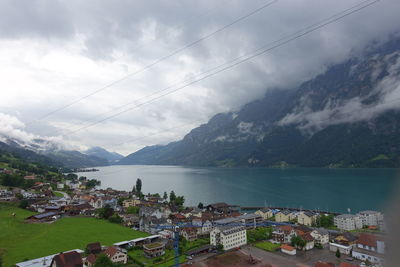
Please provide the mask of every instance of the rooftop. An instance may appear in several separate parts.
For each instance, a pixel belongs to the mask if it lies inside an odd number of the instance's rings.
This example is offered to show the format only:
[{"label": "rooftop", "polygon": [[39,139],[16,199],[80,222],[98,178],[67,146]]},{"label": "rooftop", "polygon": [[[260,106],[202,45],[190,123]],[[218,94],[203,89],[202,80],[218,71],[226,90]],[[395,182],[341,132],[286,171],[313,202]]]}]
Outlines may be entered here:
[{"label": "rooftop", "polygon": [[150,249],[163,248],[164,246],[164,244],[159,242],[153,242],[155,243],[145,244],[142,246],[146,249]]}]

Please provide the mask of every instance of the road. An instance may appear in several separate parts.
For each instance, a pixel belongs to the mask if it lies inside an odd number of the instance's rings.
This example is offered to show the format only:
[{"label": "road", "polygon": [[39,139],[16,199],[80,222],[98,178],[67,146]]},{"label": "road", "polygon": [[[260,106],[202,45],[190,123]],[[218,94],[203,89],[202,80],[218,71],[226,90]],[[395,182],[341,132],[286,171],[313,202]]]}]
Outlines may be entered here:
[{"label": "road", "polygon": [[70,200],[70,196],[66,193],[61,191],[53,191],[61,194],[62,194],[64,198],[68,200],[69,198]]}]

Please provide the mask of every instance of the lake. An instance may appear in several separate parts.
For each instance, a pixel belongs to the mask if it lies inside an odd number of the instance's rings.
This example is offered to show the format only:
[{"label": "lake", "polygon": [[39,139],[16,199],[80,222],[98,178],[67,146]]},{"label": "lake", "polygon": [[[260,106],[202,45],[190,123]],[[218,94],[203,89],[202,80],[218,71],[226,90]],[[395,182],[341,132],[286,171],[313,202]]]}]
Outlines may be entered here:
[{"label": "lake", "polygon": [[252,168],[212,168],[172,166],[158,166],[125,165],[119,166],[96,167],[100,171],[80,173],[77,175],[100,180],[102,188],[110,187],[116,189],[130,191],[135,184],[137,178],[141,178],[143,183],[142,190],[145,194],[149,193],[158,193],[162,196],[163,192],[174,190],[177,195],[184,195],[187,205],[196,205],[200,202],[207,204],[217,202],[225,202],[245,206],[281,206],[293,208],[315,209],[329,211],[346,212],[349,207],[354,212],[367,209],[382,210],[393,195],[397,187],[400,175],[399,169],[332,169],[306,168],[284,169]]}]

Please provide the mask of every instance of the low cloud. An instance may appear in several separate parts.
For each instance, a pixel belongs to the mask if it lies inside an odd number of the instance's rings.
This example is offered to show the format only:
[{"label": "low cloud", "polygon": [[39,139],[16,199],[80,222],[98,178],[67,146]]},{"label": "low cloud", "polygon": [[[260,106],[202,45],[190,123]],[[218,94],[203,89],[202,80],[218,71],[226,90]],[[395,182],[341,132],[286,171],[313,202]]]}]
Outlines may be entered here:
[{"label": "low cloud", "polygon": [[4,113],[0,113],[0,141],[5,142],[13,141],[24,147],[26,147],[37,150],[68,150],[78,149],[80,148],[67,142],[63,140],[62,136],[41,136],[30,133],[25,130],[25,124],[15,117]]},{"label": "low cloud", "polygon": [[[287,115],[278,123],[282,125],[297,124],[299,129],[308,134],[312,134],[325,128],[331,125],[346,123],[352,123],[370,120],[389,110],[400,110],[400,53],[396,52],[388,55],[383,59],[378,60],[379,63],[375,66],[370,78],[372,83],[384,71],[388,73],[382,80],[378,82],[374,89],[367,96],[358,96],[342,102],[328,101],[323,109],[315,111],[311,109],[309,99],[302,99],[300,107],[296,107],[296,112]],[[368,104],[368,100],[372,97],[378,98],[374,101]],[[383,64],[386,64],[387,68],[383,68]]]}]

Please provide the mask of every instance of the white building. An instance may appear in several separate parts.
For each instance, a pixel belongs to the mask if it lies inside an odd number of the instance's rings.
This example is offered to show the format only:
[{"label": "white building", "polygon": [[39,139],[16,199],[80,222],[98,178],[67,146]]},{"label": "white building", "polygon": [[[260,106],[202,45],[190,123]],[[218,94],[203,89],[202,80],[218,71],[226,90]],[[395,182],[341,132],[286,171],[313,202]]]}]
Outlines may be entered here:
[{"label": "white building", "polygon": [[236,226],[232,227],[226,226],[228,227],[217,227],[213,229],[210,233],[210,244],[215,246],[222,245],[224,251],[231,249],[242,246],[247,244],[246,228],[240,226],[238,227]]},{"label": "white building", "polygon": [[322,228],[317,228],[319,229],[315,229],[310,233],[311,235],[314,239],[315,240],[315,244],[318,244],[323,246],[329,243],[329,233],[326,229]]},{"label": "white building", "polygon": [[384,239],[380,236],[363,233],[359,237],[356,247],[353,249],[352,254],[353,257],[358,259],[364,261],[368,260],[369,262],[376,263],[383,263],[384,254],[385,252],[385,244]]},{"label": "white building", "polygon": [[343,214],[339,215],[334,218],[334,225],[338,228],[342,230],[349,231],[357,229],[361,229],[363,225],[362,223],[362,219],[357,215],[349,214]]},{"label": "white building", "polygon": [[366,210],[367,211],[362,211],[357,214],[361,219],[362,221],[363,226],[378,226],[383,219],[383,214],[380,212],[376,211]]}]

